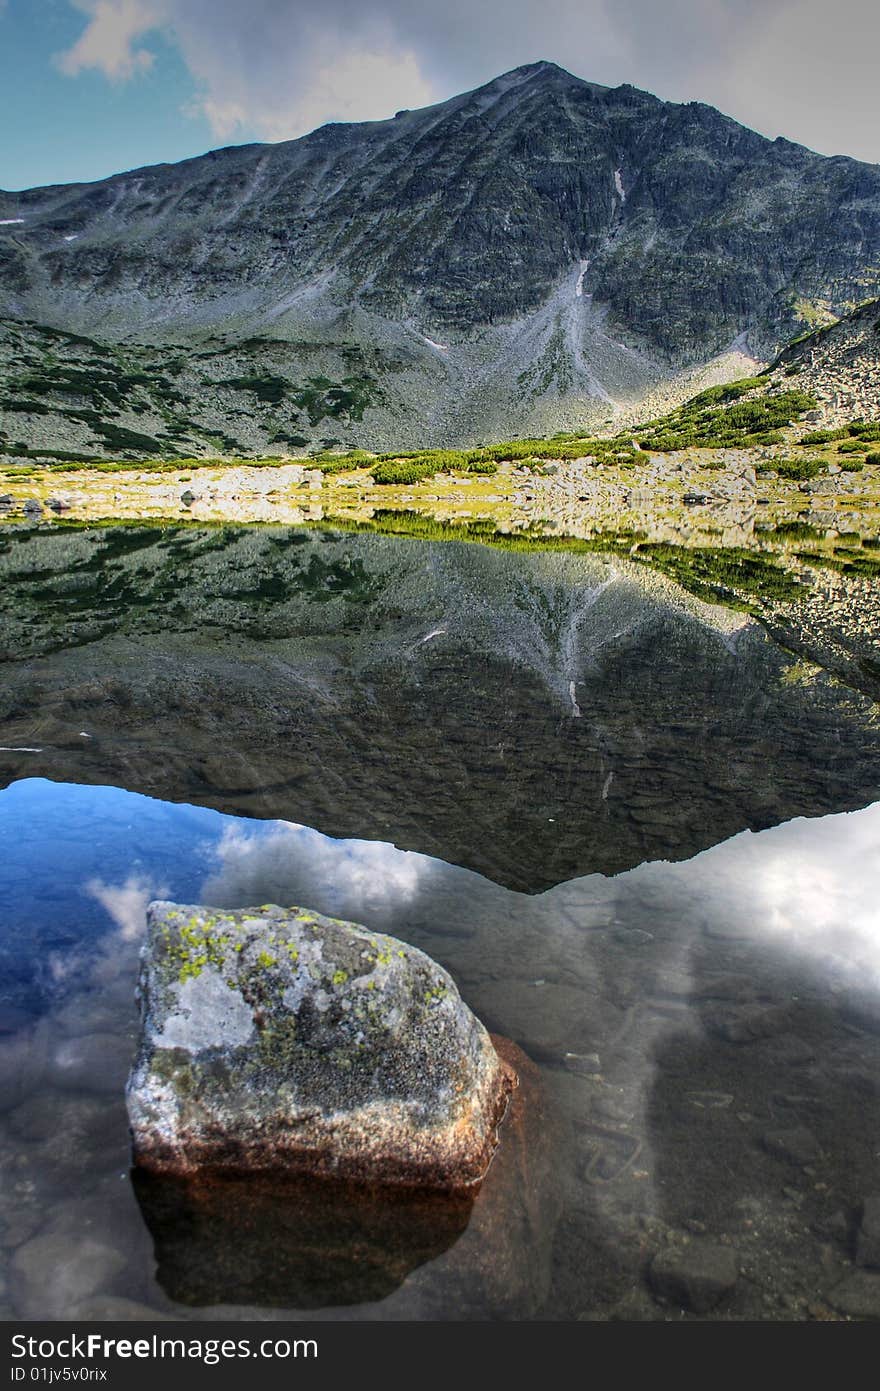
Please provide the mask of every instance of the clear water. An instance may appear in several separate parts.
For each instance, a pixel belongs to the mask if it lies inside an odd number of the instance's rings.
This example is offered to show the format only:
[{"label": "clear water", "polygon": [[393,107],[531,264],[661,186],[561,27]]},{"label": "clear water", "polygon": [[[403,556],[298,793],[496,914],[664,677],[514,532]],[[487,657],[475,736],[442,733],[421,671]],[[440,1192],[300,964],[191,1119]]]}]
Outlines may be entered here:
[{"label": "clear water", "polygon": [[[219,1307],[177,1303],[158,1282],[152,1241],[130,1180],[123,1089],[137,1026],[134,987],[145,903],[154,895],[226,906],[299,902],[388,931],[432,953],[451,970],[471,1007],[540,1062],[552,1137],[529,1172],[538,1196],[526,1221],[518,1211],[479,1229],[505,1253],[505,1277],[485,1286],[470,1271],[467,1232],[450,1250],[407,1274],[386,1299],[325,1311],[332,1317],[664,1317],[645,1272],[652,1257],[709,1240],[732,1248],[743,1273],[723,1306],[727,1317],[800,1317],[828,1306],[849,1275],[858,1205],[876,1184],[880,1058],[880,807],[740,835],[681,864],[650,863],[613,878],[589,875],[535,896],[511,892],[472,872],[382,842],[332,839],[299,825],[253,821],[104,788],[21,779],[0,794],[6,996],[0,1052],[3,1241],[7,1256],[7,1315],[159,1312],[183,1319],[207,1317]],[[295,1316],[275,1292],[258,1317]],[[255,1306],[223,1302],[223,1316],[255,1317]]]},{"label": "clear water", "polygon": [[[195,1318],[516,1319],[817,1318],[880,1316],[880,1260],[864,1207],[880,1187],[880,726],[869,690],[851,688],[771,641],[758,623],[683,598],[669,582],[596,557],[506,555],[464,546],[287,530],[130,529],[20,533],[0,546],[0,1314],[6,1318]],[[288,1208],[266,1205],[258,1225],[244,1231],[234,1202],[205,1218],[159,1201],[131,1180],[123,1090],[138,1026],[134,994],[146,903],[154,896],[225,906],[299,903],[391,933],[427,951],[449,969],[476,1014],[523,1049],[538,1069],[523,1133],[508,1131],[481,1195],[461,1223],[386,1249],[381,1289],[285,1280],[299,1235]],[[322,1238],[331,1246],[348,1217],[337,1211]]]}]

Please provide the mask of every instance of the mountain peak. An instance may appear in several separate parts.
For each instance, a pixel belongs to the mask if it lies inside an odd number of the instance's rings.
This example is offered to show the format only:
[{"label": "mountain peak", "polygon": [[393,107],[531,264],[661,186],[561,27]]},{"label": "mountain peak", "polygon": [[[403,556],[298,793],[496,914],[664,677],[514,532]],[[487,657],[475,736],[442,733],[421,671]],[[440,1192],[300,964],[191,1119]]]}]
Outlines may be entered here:
[{"label": "mountain peak", "polygon": [[559,65],[549,60],[542,59],[523,65],[509,71],[505,76],[518,76],[527,77],[545,75],[562,75],[571,79],[573,75]]},{"label": "mountain peak", "polygon": [[484,85],[490,87],[529,83],[564,83],[568,85],[590,88],[601,93],[611,89],[577,76],[551,60],[543,59],[521,65],[502,74]]}]

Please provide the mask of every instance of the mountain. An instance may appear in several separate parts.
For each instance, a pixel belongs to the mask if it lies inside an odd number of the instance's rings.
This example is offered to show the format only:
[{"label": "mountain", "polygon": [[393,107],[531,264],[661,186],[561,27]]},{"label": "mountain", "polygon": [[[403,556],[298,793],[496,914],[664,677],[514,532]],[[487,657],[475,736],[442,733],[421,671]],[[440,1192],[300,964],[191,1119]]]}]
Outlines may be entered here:
[{"label": "mountain", "polygon": [[[728,376],[772,355],[806,324],[833,318],[880,288],[880,168],[843,157],[826,158],[781,138],[771,142],[703,104],[673,105],[627,85],[609,90],[540,61],[449,101],[380,122],[327,125],[296,141],[222,149],[186,162],[132,171],[93,184],[63,185],[0,195],[0,316],[26,328],[25,352],[42,362],[47,354],[37,326],[95,340],[108,358],[124,353],[123,375],[135,375],[142,435],[160,436],[164,424],[256,450],[301,439],[384,445],[466,442],[482,436],[610,419],[656,384],[697,365]],[[1,378],[20,432],[5,427],[8,442],[48,431],[47,421],[22,421],[28,396],[6,367]],[[67,360],[57,338],[49,358]]]}]

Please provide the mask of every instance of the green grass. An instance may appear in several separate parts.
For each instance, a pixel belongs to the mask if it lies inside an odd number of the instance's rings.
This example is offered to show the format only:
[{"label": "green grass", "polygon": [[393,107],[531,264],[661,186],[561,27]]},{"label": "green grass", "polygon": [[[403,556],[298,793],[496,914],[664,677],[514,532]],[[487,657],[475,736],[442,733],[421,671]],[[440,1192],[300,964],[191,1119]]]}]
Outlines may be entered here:
[{"label": "green grass", "polygon": [[[291,464],[290,458],[266,457],[255,460],[241,457],[204,457],[184,456],[138,459],[106,459],[102,457],[74,455],[46,465],[46,471],[55,474],[88,471],[108,474],[123,473],[163,473],[196,471],[201,469],[252,468],[277,469]],[[7,477],[31,475],[39,471],[39,464],[0,467],[0,471]],[[43,459],[43,453],[34,452],[34,458]],[[52,459],[59,460],[57,453]]]}]

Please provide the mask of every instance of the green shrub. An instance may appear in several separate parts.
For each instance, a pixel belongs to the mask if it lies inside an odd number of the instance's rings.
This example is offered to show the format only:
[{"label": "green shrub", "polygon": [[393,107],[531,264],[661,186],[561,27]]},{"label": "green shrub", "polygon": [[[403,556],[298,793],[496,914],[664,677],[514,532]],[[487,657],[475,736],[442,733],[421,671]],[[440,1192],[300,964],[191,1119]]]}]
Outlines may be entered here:
[{"label": "green shrub", "polygon": [[802,391],[794,389],[776,393],[765,392],[748,400],[738,399],[765,383],[762,378],[749,378],[741,382],[710,388],[665,417],[638,430],[637,437],[642,448],[663,452],[690,447],[731,447],[782,442],[784,438],[779,432],[816,405],[815,399]]},{"label": "green shrub", "polygon": [[285,399],[290,383],[284,379],[273,375],[249,375],[219,380],[218,385],[228,386],[235,390],[251,392],[259,400],[269,404],[279,404]]},{"label": "green shrub", "polygon": [[710,602],[728,601],[735,596],[745,599],[789,601],[801,594],[799,583],[772,560],[741,548],[714,549],[677,547],[669,543],[642,543],[633,554],[634,560],[645,560],[663,570],[689,591]]},{"label": "green shrub", "polygon": [[381,461],[373,468],[373,478],[377,484],[386,485],[408,485],[417,483],[423,479],[434,475],[435,469],[431,464],[419,463],[414,460],[395,460]]},{"label": "green shrub", "polygon": [[826,467],[824,460],[810,459],[797,459],[781,458],[765,462],[756,468],[756,473],[765,474],[774,470],[780,478],[791,481],[806,481],[814,478],[825,471]]},{"label": "green shrub", "polygon": [[778,538],[785,540],[811,540],[821,538],[822,532],[811,524],[803,521],[795,522],[780,522],[775,529],[775,533]]},{"label": "green shrub", "polygon": [[323,473],[329,475],[358,469],[373,464],[375,460],[375,456],[363,450],[352,450],[345,454],[321,452],[312,456],[308,461],[308,467],[318,469]]},{"label": "green shrub", "polygon": [[874,466],[880,465],[880,452],[870,452],[865,459],[865,463]]},{"label": "green shrub", "polygon": [[799,444],[816,446],[832,442],[846,437],[849,433],[846,428],[841,428],[837,429],[827,429],[810,432],[799,440]]},{"label": "green shrub", "polygon": [[712,405],[732,402],[750,391],[765,385],[765,379],[758,377],[740,379],[730,383],[718,385],[705,390],[687,402],[685,406],[699,409]]},{"label": "green shrub", "polygon": [[840,461],[840,465],[841,471],[855,473],[863,471],[865,465],[863,460],[852,458]]}]

